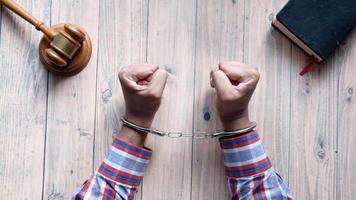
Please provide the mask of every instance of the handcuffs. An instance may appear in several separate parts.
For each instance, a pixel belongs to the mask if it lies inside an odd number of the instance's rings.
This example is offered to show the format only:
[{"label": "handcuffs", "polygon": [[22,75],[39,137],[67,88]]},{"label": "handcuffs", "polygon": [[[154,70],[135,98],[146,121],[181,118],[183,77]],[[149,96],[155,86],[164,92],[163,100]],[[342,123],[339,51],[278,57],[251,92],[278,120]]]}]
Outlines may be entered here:
[{"label": "handcuffs", "polygon": [[209,133],[201,132],[194,132],[194,134],[178,132],[166,132],[162,131],[152,128],[143,127],[133,123],[127,120],[123,117],[120,118],[120,119],[124,125],[139,132],[148,133],[160,136],[166,136],[172,138],[191,137],[196,139],[211,138],[220,137],[233,136],[237,136],[245,134],[250,132],[253,131],[257,124],[256,122],[251,122],[249,127],[240,130],[232,131],[218,131]]}]

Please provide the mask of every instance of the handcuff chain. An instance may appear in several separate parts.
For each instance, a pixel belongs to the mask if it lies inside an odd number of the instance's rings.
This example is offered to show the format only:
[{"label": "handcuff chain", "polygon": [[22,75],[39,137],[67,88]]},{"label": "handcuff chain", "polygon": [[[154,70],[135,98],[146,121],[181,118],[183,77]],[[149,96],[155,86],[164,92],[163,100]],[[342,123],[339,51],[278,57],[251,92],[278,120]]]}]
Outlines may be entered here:
[{"label": "handcuff chain", "polygon": [[131,128],[145,133],[149,133],[161,136],[166,136],[172,138],[190,137],[196,139],[212,138],[217,137],[228,136],[239,135],[253,131],[256,126],[257,126],[256,122],[251,122],[250,126],[244,129],[235,131],[220,131],[208,133],[202,132],[193,132],[194,134],[179,132],[166,132],[162,131],[152,128],[142,127],[126,120],[123,116],[119,119],[123,122],[123,124]]},{"label": "handcuff chain", "polygon": [[179,132],[164,132],[156,129],[152,129],[147,133],[149,133],[161,136],[166,136],[172,138],[176,138],[189,137],[197,139],[202,139],[210,137],[212,137],[212,133],[196,132],[194,132],[194,134]]}]

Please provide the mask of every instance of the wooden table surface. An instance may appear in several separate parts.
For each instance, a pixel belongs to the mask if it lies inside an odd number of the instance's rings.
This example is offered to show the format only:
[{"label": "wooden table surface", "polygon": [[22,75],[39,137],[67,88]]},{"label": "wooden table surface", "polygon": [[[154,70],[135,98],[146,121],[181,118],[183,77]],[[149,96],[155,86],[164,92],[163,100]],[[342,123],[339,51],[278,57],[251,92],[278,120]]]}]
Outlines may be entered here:
[{"label": "wooden table surface", "polygon": [[[302,77],[297,74],[308,59],[306,55],[271,26],[271,21],[287,0],[77,0],[56,1],[52,0],[15,0],[22,6],[47,24],[53,24],[69,21],[80,25],[90,33],[94,49],[89,66],[77,76],[67,78],[51,75],[40,64],[37,47],[42,34],[3,7],[0,14],[0,94],[0,199],[69,199],[72,193],[93,173],[105,156],[112,141],[120,128],[119,118],[124,112],[124,103],[117,75],[121,65],[144,62],[157,63],[168,70],[169,78],[160,109],[155,119],[154,126],[159,129],[184,132],[201,131],[212,131],[219,128],[213,102],[212,90],[209,85],[209,71],[217,67],[218,61],[237,60],[258,67],[261,74],[261,79],[250,106],[251,118],[258,122],[258,129],[263,139],[264,146],[276,169],[290,187],[296,199],[353,199],[356,195],[356,157],[356,102],[355,96],[356,78],[356,34],[354,30],[333,56],[313,72]],[[138,199],[149,200],[170,199],[187,200],[212,199],[216,200],[227,199],[227,195],[221,153],[216,139],[196,139],[186,138],[174,139],[149,136],[147,146],[155,151],[140,190]]]}]

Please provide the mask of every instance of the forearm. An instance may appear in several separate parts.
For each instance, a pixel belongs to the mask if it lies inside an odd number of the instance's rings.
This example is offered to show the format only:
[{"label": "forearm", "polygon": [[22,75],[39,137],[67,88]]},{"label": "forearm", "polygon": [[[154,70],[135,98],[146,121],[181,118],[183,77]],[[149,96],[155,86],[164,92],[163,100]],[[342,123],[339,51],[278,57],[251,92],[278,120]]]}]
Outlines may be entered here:
[{"label": "forearm", "polygon": [[143,147],[146,137],[147,134],[145,133],[141,133],[132,129],[129,128],[125,126],[124,125],[121,129],[120,134],[116,137],[119,139],[126,142],[139,147]]},{"label": "forearm", "polygon": [[[145,133],[139,132],[124,126],[118,136],[114,141],[106,158],[91,179],[85,182],[75,195],[74,199],[135,199],[137,188],[141,181],[145,170],[147,166],[152,153],[151,151],[143,147],[146,136]],[[158,110],[167,78],[167,73],[164,69],[159,69],[158,65],[145,63],[141,64],[126,66],[122,67],[119,73],[119,78],[125,101],[126,112],[125,119],[137,125],[145,127],[150,127],[155,114]]]},{"label": "forearm", "polygon": [[287,186],[280,177],[273,169],[270,161],[264,150],[259,136],[257,132],[252,132],[239,137],[234,137],[219,139],[224,156],[224,163],[226,172],[228,188],[229,188],[230,199],[292,199],[291,195]]},{"label": "forearm", "polygon": [[134,199],[136,195],[138,187],[143,177],[144,172],[146,168],[152,153],[150,150],[143,147],[146,136],[146,134],[137,132],[127,127],[123,126],[120,133],[114,141],[105,160],[102,163],[97,171],[90,179],[86,181],[74,196],[75,199],[103,199],[111,197],[114,199]]}]

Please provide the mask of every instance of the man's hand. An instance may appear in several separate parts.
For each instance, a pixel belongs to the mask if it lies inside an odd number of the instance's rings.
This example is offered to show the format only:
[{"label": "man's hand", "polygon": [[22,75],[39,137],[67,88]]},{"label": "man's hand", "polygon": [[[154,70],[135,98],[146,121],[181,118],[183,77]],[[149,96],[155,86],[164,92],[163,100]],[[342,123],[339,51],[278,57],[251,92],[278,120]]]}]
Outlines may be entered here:
[{"label": "man's hand", "polygon": [[167,78],[167,74],[165,70],[159,68],[158,65],[148,64],[140,64],[136,65],[127,66],[123,67],[119,73],[119,77],[121,84],[126,104],[126,111],[125,118],[129,121],[142,126],[149,127],[153,120],[154,116],[158,109],[160,104],[162,94],[165,87],[166,82]]},{"label": "man's hand", "polygon": [[248,114],[248,105],[251,97],[259,80],[259,75],[258,71],[254,68],[241,63],[235,62],[224,62],[219,64],[219,69],[211,72],[211,79],[210,83],[212,87],[216,89],[216,106],[222,122],[223,127],[225,131],[231,131],[246,128],[250,125]]}]

